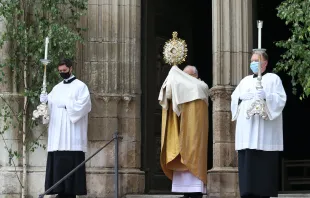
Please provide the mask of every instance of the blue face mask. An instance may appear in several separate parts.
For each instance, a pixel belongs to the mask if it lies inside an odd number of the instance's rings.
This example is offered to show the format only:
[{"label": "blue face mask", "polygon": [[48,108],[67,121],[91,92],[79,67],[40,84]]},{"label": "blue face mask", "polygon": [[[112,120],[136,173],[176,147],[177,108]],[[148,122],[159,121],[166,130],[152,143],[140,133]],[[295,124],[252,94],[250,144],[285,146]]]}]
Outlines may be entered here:
[{"label": "blue face mask", "polygon": [[251,61],[250,67],[253,73],[256,74],[258,73],[259,62],[253,61],[252,63]]}]

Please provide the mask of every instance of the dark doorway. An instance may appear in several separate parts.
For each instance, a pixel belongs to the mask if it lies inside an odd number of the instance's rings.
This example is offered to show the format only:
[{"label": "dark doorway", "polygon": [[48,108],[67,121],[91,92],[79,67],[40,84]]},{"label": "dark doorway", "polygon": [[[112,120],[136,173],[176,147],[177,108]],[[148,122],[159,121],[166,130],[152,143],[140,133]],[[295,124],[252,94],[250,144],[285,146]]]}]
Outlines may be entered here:
[{"label": "dark doorway", "polygon": [[[284,142],[284,152],[281,153],[280,162],[280,176],[279,181],[280,187],[279,191],[286,192],[293,191],[293,192],[309,190],[310,188],[310,151],[309,153],[310,133],[308,127],[308,114],[310,107],[310,99],[302,100],[304,101],[299,100],[299,96],[292,93],[291,77],[284,73],[278,73],[281,79],[287,95],[287,102],[283,114]],[[271,71],[275,65],[280,59],[280,55],[284,52],[281,48],[276,47],[275,42],[281,40],[285,40],[289,38],[290,34],[289,29],[281,19],[277,17],[277,12],[276,8],[283,0],[274,0],[270,1],[266,0],[256,0],[255,2],[254,11],[256,11],[256,18],[264,21],[262,33],[262,48],[266,48],[270,59],[269,64],[269,71]],[[257,48],[257,33],[256,20],[254,26],[254,48]]]},{"label": "dark doorway", "polygon": [[[158,96],[161,86],[165,79],[171,67],[164,63],[162,54],[164,43],[172,37],[172,32],[177,31],[180,38],[186,40],[188,47],[188,56],[186,62],[179,66],[182,70],[188,64],[196,66],[199,72],[199,77],[211,87],[212,85],[212,12],[211,1],[168,0],[144,0],[142,3],[142,81],[142,118],[143,122],[142,127],[142,153],[143,169],[146,173],[146,182],[145,189],[146,193],[171,193],[171,182],[163,173],[161,169],[159,160],[161,133],[161,107],[158,102]],[[209,107],[210,112],[209,119],[210,126],[209,135],[209,162],[208,167],[212,169],[212,103]]]}]

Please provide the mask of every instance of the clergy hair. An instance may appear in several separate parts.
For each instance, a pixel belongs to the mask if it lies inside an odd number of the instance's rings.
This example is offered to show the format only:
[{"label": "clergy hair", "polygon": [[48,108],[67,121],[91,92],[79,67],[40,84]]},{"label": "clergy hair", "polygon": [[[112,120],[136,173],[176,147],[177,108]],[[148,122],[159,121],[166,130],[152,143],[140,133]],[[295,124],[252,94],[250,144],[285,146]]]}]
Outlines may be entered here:
[{"label": "clergy hair", "polygon": [[70,68],[71,68],[73,64],[71,59],[65,58],[64,58],[59,61],[58,66],[65,65]]},{"label": "clergy hair", "polygon": [[192,66],[194,71],[194,75],[195,73],[198,77],[198,71],[196,67],[194,66]]},{"label": "clergy hair", "polygon": [[268,54],[265,52],[255,52],[255,50],[252,54],[252,55],[255,54],[261,54],[264,59],[264,60],[268,61],[269,59]]},{"label": "clergy hair", "polygon": [[195,73],[198,77],[198,71],[196,67],[192,65],[187,65],[184,69],[188,67],[192,67],[194,72],[194,75]]}]

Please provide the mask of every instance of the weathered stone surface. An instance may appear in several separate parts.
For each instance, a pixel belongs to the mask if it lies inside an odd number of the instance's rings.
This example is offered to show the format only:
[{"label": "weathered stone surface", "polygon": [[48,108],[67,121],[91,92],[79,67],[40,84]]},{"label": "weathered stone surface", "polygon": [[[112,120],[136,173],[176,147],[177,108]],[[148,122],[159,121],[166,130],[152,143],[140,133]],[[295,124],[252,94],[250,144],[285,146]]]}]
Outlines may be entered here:
[{"label": "weathered stone surface", "polygon": [[213,160],[213,166],[216,167],[237,167],[238,164],[237,159],[237,153],[235,150],[235,146],[234,142],[232,143],[228,143],[216,142],[218,143],[214,143]]},{"label": "weathered stone surface", "polygon": [[[37,147],[34,152],[29,152],[28,155],[28,164],[29,166],[38,167],[44,167],[46,166],[47,158],[47,150],[41,147]],[[47,145],[47,141],[46,139],[44,140],[39,140],[38,142],[41,144]]]},{"label": "weathered stone surface", "polygon": [[[21,175],[18,171],[16,175],[13,168],[12,169],[8,171],[4,171],[3,168],[0,168],[0,195],[5,194],[16,194],[21,192],[21,186],[17,177],[18,176],[21,180]],[[20,170],[19,168],[18,170]]]},{"label": "weathered stone surface", "polygon": [[[0,131],[4,131],[3,135],[2,133],[4,139],[19,139],[20,137],[20,130],[17,119],[18,120],[19,113],[22,111],[23,103],[23,98],[21,95],[13,93],[6,93],[0,92]],[[8,127],[7,130],[4,130],[5,127]]]},{"label": "weathered stone surface", "polygon": [[235,124],[231,120],[230,105],[231,107],[231,95],[235,87],[244,76],[248,74],[248,65],[252,47],[252,0],[241,1],[235,0],[212,0],[212,16],[214,23],[212,23],[213,39],[213,87],[210,94],[213,104],[213,167],[208,173],[208,187],[210,197],[222,198],[226,197],[234,198],[238,197],[238,192],[237,156],[234,143]]},{"label": "weathered stone surface", "polygon": [[217,131],[217,133],[214,133],[213,140],[215,142],[225,142],[234,143],[235,139],[235,122],[232,122],[231,119],[231,112],[221,112],[217,111],[213,113],[213,127],[214,131]]},{"label": "weathered stone surface", "polygon": [[229,167],[225,168],[215,168],[210,171],[209,170],[208,179],[208,188],[209,196],[212,197],[229,197],[233,198],[234,197],[238,197],[239,190],[238,177],[237,168],[232,168]]},{"label": "weathered stone surface", "polygon": [[[22,164],[21,158],[18,158],[14,157],[11,161],[8,150],[15,152],[21,153],[22,149],[21,142],[21,140],[5,140],[5,143],[1,137],[0,139],[0,167],[3,166],[13,166],[13,160],[16,166],[18,166]],[[1,173],[1,168],[0,170],[0,175]]]},{"label": "weathered stone surface", "polygon": [[[77,77],[86,83],[91,93],[92,103],[92,110],[89,115],[88,150],[86,157],[91,155],[113,137],[113,133],[117,130],[123,137],[119,144],[120,194],[135,193],[142,193],[144,189],[144,172],[139,171],[141,164],[141,156],[140,152],[141,142],[141,134],[140,97],[141,93],[140,66],[140,41],[141,0],[89,0],[87,15],[80,20],[79,25],[89,28],[84,34],[85,38],[85,45],[79,45],[77,63],[74,67]],[[87,168],[87,184],[89,195],[86,197],[113,197],[114,186],[113,182],[114,152],[114,142],[86,164]],[[36,197],[43,192],[47,151],[39,147],[32,153],[28,153],[28,187],[29,197]],[[0,149],[0,196],[6,198],[8,194],[13,196],[21,192],[20,188],[12,174],[8,156],[4,149]],[[21,151],[22,146],[19,133],[16,131],[5,134],[9,147],[15,150]],[[43,133],[44,127],[39,125],[27,136],[31,138],[40,137],[38,141],[44,145],[47,141],[47,133]],[[15,92],[11,83],[7,85],[0,85],[0,91]],[[0,148],[4,148],[0,138]],[[11,77],[9,71],[6,77]],[[12,78],[7,80],[12,83]],[[17,167],[20,172],[21,167]]]},{"label": "weathered stone surface", "polygon": [[213,85],[237,85],[242,78],[246,75],[248,75],[248,66],[253,46],[252,39],[252,0],[246,0],[242,1],[236,0],[212,0],[212,15],[213,21],[212,25],[213,55]]},{"label": "weathered stone surface", "polygon": [[[119,165],[120,167],[133,168],[139,168],[140,164],[140,160],[141,156],[140,151],[140,142],[135,142],[121,141],[119,145]],[[114,167],[115,151],[114,144],[112,143],[90,160],[90,162],[89,166],[98,168],[99,167]],[[92,142],[91,140],[90,145],[90,150],[88,154],[89,155],[90,155],[95,152],[109,141],[96,141]]]},{"label": "weathered stone surface", "polygon": [[[123,198],[179,198],[179,197],[184,195],[179,194],[181,195],[148,195],[144,194],[146,195],[127,195]],[[203,198],[207,198],[209,196],[205,195],[204,194]]]},{"label": "weathered stone surface", "polygon": [[[91,198],[98,197],[114,197],[114,169],[103,168],[101,169],[97,169],[87,168],[87,188],[88,196],[79,196],[82,197],[87,197]],[[144,173],[140,171],[133,169],[124,169],[119,171],[119,193],[120,197],[126,194],[132,194],[141,193],[144,189]],[[20,185],[14,173],[12,168],[1,169],[0,176],[0,196],[9,198],[17,196],[21,191]],[[36,168],[30,168],[28,174],[28,183],[29,181],[28,189],[29,197],[33,198],[37,198],[40,193],[41,195],[44,191],[45,171],[44,167],[39,168],[35,167]],[[20,176],[21,169],[18,169],[18,173]],[[45,196],[48,197],[55,197],[53,196]]]},{"label": "weathered stone surface", "polygon": [[43,168],[38,170],[37,170],[28,173],[28,184],[29,182],[28,189],[28,194],[34,198],[36,198],[45,191],[45,186],[44,188],[45,180],[45,169]]}]

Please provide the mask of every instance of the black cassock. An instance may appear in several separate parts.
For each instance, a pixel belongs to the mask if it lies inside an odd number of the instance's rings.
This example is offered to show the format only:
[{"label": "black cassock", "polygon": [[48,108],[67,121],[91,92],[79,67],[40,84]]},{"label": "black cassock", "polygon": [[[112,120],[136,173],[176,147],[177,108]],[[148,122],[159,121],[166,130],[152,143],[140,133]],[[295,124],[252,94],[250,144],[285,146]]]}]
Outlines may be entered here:
[{"label": "black cassock", "polygon": [[[55,151],[53,152],[48,152],[47,164],[46,169],[45,190],[47,190],[51,187],[72,170],[85,160],[85,153],[82,151]],[[85,163],[73,174],[65,180],[57,187],[48,194],[49,195],[53,194],[68,195],[87,195],[86,184],[86,176]]]},{"label": "black cassock", "polygon": [[279,161],[278,157],[279,151],[265,151],[250,149],[246,149],[244,150],[238,150],[238,160],[239,178],[240,196],[246,196],[251,195],[273,197],[278,197],[278,165],[279,167],[278,161]]}]

